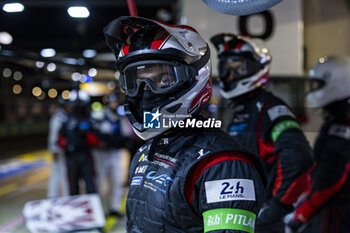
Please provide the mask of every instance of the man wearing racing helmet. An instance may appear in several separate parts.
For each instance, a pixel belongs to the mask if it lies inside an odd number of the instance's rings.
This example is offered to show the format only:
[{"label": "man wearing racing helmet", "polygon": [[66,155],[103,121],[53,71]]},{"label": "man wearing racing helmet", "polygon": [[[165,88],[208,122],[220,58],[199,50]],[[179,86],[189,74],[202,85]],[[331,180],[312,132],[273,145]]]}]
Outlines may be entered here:
[{"label": "man wearing racing helmet", "polygon": [[320,58],[317,64],[310,70],[309,75],[310,91],[306,97],[312,108],[323,108],[325,114],[324,121],[320,132],[315,144],[314,151],[316,166],[312,173],[312,185],[308,194],[303,203],[296,208],[293,219],[287,224],[295,230],[300,230],[303,223],[311,223],[304,232],[313,233],[346,233],[350,232],[350,222],[348,221],[350,206],[350,178],[349,174],[350,166],[350,57],[335,56],[331,57]]},{"label": "man wearing racing helmet", "polygon": [[145,123],[145,112],[152,112],[154,120],[167,114],[175,116],[179,120],[184,120],[190,115],[200,120],[199,110],[210,100],[212,88],[210,76],[211,72],[209,49],[205,42],[193,28],[181,25],[177,26],[138,17],[120,17],[109,24],[104,30],[108,44],[116,56],[118,68],[120,72],[120,86],[126,92],[125,111],[137,135],[146,141],[152,139],[139,149],[133,159],[130,169],[130,188],[127,201],[127,232],[151,233],[164,232],[254,232],[255,219],[264,198],[265,178],[260,160],[219,129],[160,127],[150,130]]},{"label": "man wearing racing helmet", "polygon": [[233,116],[231,115],[227,130],[230,135],[259,155],[263,162],[268,176],[268,186],[266,200],[257,219],[257,232],[284,232],[283,216],[292,210],[292,205],[298,198],[301,193],[305,191],[308,183],[308,171],[312,165],[312,152],[304,135],[300,129],[296,118],[287,105],[271,93],[260,87],[268,81],[269,68],[271,57],[262,40],[222,33],[210,38],[218,51],[219,63],[219,73],[222,96],[230,101],[232,105]]},{"label": "man wearing racing helmet", "polygon": [[59,132],[58,145],[63,149],[65,154],[67,177],[69,189],[69,195],[78,195],[80,192],[80,180],[84,181],[86,193],[96,193],[95,176],[95,171],[93,159],[91,153],[91,148],[97,146],[99,143],[98,139],[91,128],[90,109],[90,97],[86,91],[75,89],[70,92],[70,96],[67,102],[70,107],[69,111],[65,120],[62,124],[62,126]]}]

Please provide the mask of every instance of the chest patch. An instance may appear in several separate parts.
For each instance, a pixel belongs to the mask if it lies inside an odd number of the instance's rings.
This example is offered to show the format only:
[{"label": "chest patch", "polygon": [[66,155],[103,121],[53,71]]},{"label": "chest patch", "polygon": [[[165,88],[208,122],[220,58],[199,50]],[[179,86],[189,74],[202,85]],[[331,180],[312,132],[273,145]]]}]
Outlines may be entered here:
[{"label": "chest patch", "polygon": [[245,129],[248,125],[247,123],[242,123],[240,124],[235,124],[230,126],[229,130],[229,134],[232,136],[239,135],[243,134]]},{"label": "chest patch", "polygon": [[224,179],[220,180],[210,181],[205,182],[205,188],[207,203],[211,203],[228,201],[247,200],[254,201],[256,200],[255,195],[254,183],[253,180],[247,179]]}]

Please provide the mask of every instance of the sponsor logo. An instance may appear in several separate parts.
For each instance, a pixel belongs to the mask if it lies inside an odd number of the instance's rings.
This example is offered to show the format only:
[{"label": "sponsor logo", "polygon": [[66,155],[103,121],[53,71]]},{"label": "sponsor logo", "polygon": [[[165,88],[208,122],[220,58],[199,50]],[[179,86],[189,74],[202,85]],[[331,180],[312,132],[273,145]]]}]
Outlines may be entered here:
[{"label": "sponsor logo", "polygon": [[252,212],[246,210],[238,209],[223,208],[221,209],[214,209],[203,212],[204,226],[204,232],[219,230],[233,230],[245,232],[254,233],[256,215]]},{"label": "sponsor logo", "polygon": [[209,215],[207,219],[207,225],[209,226],[213,226],[221,224],[222,220],[221,216],[220,218],[221,215],[217,214],[215,216]]},{"label": "sponsor logo", "polygon": [[160,113],[158,109],[157,111],[148,112],[144,112],[144,121],[143,125],[145,129],[149,129],[172,128],[177,128],[175,127],[182,128],[221,128],[222,122],[213,118],[209,118],[205,120],[193,118],[191,115],[183,115],[179,114],[167,115]]},{"label": "sponsor logo", "polygon": [[154,163],[161,166],[165,165],[167,166],[163,166],[168,168],[169,167],[168,165],[174,166],[175,168],[176,164],[175,164],[177,160],[177,159],[170,156],[158,153],[155,153],[154,159],[157,160],[158,160],[158,162],[154,161],[152,162]]},{"label": "sponsor logo", "polygon": [[247,123],[240,123],[242,124],[232,125],[230,126],[229,133],[231,136],[240,135],[242,135],[243,134],[245,129],[248,125]]},{"label": "sponsor logo", "polygon": [[248,200],[255,201],[255,192],[253,180],[247,179],[225,179],[221,180],[209,181],[205,182],[205,189],[206,193],[207,203],[211,203],[228,201],[243,200]]},{"label": "sponsor logo", "polygon": [[167,187],[169,183],[174,181],[173,178],[172,178],[166,174],[156,175],[156,171],[151,171],[147,173],[146,178],[146,179],[154,181],[159,184],[160,184],[164,187]]},{"label": "sponsor logo", "polygon": [[148,172],[145,178],[145,183],[144,181],[143,187],[147,188],[155,192],[159,191],[165,194],[167,193],[167,188],[170,183],[173,182],[173,178],[172,178],[166,174],[164,174],[156,175],[156,171],[152,171]]},{"label": "sponsor logo", "polygon": [[147,155],[146,155],[143,153],[140,157],[138,161],[138,162],[142,162],[147,161]]},{"label": "sponsor logo", "polygon": [[147,169],[148,165],[143,165],[145,166],[140,166],[135,169],[135,174],[138,174],[145,173],[146,169]]},{"label": "sponsor logo", "polygon": [[135,176],[137,177],[133,177],[131,183],[131,185],[140,185],[143,178],[142,176]]},{"label": "sponsor logo", "polygon": [[210,153],[210,151],[208,151],[204,152],[204,149],[202,149],[198,151],[199,155],[197,158],[198,159],[199,159],[204,156]]},{"label": "sponsor logo", "polygon": [[261,102],[257,102],[256,105],[257,108],[259,112],[260,112],[263,106]]}]

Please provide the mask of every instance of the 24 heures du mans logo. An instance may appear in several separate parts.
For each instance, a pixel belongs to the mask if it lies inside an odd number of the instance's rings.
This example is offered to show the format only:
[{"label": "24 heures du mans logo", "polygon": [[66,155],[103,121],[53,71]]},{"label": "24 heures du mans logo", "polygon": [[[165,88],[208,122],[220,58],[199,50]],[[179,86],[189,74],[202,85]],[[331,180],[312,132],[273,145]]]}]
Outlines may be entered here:
[{"label": "24 heures du mans logo", "polygon": [[[144,128],[149,129],[172,128],[178,127],[181,128],[221,128],[222,122],[219,120],[214,119],[216,118],[200,119],[192,118],[192,115],[181,115],[177,114],[171,115],[163,115],[158,110],[150,112],[144,111]],[[177,120],[181,118],[183,120]]]}]

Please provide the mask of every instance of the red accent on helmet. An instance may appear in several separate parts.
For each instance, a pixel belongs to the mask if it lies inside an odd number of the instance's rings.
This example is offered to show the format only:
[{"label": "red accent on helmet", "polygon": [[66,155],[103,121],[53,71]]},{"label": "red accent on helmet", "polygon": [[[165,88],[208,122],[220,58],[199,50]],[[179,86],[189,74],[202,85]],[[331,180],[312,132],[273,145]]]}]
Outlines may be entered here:
[{"label": "red accent on helmet", "polygon": [[164,31],[164,35],[160,38],[156,40],[154,40],[151,44],[150,50],[151,49],[159,49],[160,47],[169,36],[169,33],[165,32]]},{"label": "red accent on helmet", "polygon": [[269,72],[266,72],[266,73],[262,75],[259,79],[255,80],[254,82],[250,84],[250,86],[254,86],[255,85],[259,82],[261,82],[261,85],[258,86],[260,86],[264,84],[268,81],[269,77]]},{"label": "red accent on helmet", "polygon": [[226,43],[224,47],[224,51],[228,51],[230,48],[229,43]]},{"label": "red accent on helmet", "polygon": [[242,48],[243,44],[242,40],[241,42],[240,40],[236,45],[234,49],[239,50]]},{"label": "red accent on helmet", "polygon": [[129,53],[129,49],[130,45],[128,45],[124,44],[123,49],[123,54],[126,55]]},{"label": "red accent on helmet", "polygon": [[200,108],[201,107],[206,103],[208,102],[212,94],[212,82],[210,78],[203,88],[193,100],[190,106],[190,113],[196,106],[196,108]]}]

